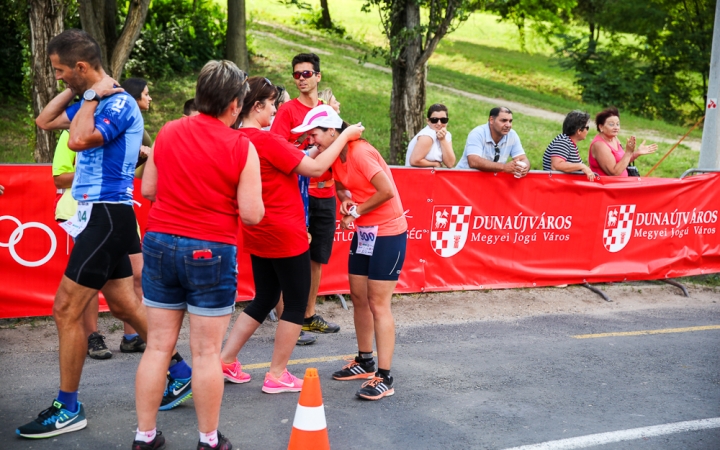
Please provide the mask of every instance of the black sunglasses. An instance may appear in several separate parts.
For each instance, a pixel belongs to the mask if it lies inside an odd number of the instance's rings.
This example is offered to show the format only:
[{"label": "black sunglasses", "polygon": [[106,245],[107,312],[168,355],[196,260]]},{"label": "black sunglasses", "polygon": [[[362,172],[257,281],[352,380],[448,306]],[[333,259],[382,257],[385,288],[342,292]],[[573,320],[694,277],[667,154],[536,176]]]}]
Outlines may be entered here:
[{"label": "black sunglasses", "polygon": [[266,82],[265,86],[273,86],[272,82],[267,78],[264,78],[265,84]]},{"label": "black sunglasses", "polygon": [[494,147],[495,153],[495,154],[493,162],[498,162],[500,157],[500,149],[499,149],[497,144],[496,143]]},{"label": "black sunglasses", "polygon": [[303,70],[305,71],[296,71],[292,74],[294,79],[300,79],[301,76],[306,79],[311,77],[321,72],[312,71],[308,70]]},{"label": "black sunglasses", "polygon": [[427,119],[433,124],[437,124],[439,120],[442,124],[446,124],[449,122],[449,118],[447,117],[438,118],[436,117],[432,117]]}]

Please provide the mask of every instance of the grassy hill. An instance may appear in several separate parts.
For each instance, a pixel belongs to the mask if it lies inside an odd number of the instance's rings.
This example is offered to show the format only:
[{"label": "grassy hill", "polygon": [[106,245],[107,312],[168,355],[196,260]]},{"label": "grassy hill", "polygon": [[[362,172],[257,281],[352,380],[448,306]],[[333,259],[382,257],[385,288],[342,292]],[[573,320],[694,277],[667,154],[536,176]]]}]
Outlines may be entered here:
[{"label": "grassy hill", "polygon": [[[322,87],[331,87],[342,105],[341,116],[350,122],[363,122],[367,129],[365,137],[386,155],[389,142],[389,103],[392,84],[390,73],[358,64],[358,59],[370,52],[373,46],[386,46],[377,13],[361,13],[362,0],[333,0],[330,4],[333,19],[348,30],[347,37],[340,37],[315,31],[303,24],[300,11],[275,2],[248,0],[249,24],[252,45],[257,55],[252,62],[251,75],[265,75],[275,83],[285,85],[293,96],[297,94],[291,75],[290,60],[297,52],[318,51],[322,60]],[[583,109],[594,115],[602,106],[583,104],[573,83],[573,74],[559,67],[551,49],[537,40],[528,42],[528,52],[521,52],[514,26],[497,22],[496,17],[485,14],[474,14],[467,22],[443,41],[429,63],[428,78],[430,82],[489,97],[513,101],[563,114],[573,109]],[[487,120],[488,111],[497,104],[474,100],[437,87],[428,87],[428,104],[443,102],[449,107],[451,120],[449,125],[456,154],[461,156],[467,135],[471,129]],[[153,136],[165,122],[181,116],[183,102],[193,95],[195,74],[151,81],[152,109],[146,116],[146,126]],[[0,112],[0,162],[32,162],[32,156],[27,145],[26,105],[17,102]],[[515,112],[514,127],[519,134],[534,169],[539,169],[545,147],[561,130],[561,123]],[[654,138],[676,139],[687,130],[663,122],[622,115],[623,139],[632,134],[652,142]],[[672,177],[697,164],[699,153],[681,145],[654,175]],[[672,145],[662,142],[659,153],[637,160],[641,173],[645,173]],[[589,139],[580,145],[581,157],[586,158]],[[378,66],[384,66],[384,61],[370,57],[368,61]],[[696,139],[701,135],[696,131],[692,136]]]}]

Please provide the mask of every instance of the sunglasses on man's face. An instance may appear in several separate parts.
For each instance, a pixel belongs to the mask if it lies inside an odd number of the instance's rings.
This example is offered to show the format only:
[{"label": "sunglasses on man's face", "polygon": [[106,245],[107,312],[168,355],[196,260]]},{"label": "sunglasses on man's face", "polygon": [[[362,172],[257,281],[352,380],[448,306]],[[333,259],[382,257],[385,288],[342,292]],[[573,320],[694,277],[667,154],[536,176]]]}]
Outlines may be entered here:
[{"label": "sunglasses on man's face", "polygon": [[319,72],[307,70],[303,70],[305,71],[296,71],[292,74],[294,79],[300,79],[301,77],[307,79],[319,73]]},{"label": "sunglasses on man's face", "polygon": [[446,124],[449,122],[449,118],[445,117],[440,118],[434,117],[432,117],[428,119],[432,124],[437,124],[439,120],[442,124]]}]

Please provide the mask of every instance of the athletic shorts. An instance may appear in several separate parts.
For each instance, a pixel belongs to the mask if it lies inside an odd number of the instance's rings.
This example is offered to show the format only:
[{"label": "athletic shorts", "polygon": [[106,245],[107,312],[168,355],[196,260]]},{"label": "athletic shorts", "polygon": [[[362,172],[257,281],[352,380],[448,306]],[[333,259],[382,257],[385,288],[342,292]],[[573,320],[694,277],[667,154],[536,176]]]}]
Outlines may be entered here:
[{"label": "athletic shorts", "polygon": [[348,270],[349,274],[354,275],[366,276],[372,280],[383,280],[398,281],[404,262],[406,251],[407,231],[401,234],[393,236],[381,236],[377,237],[372,256],[361,254],[356,254],[358,243],[357,233],[354,234],[351,244],[348,262]]},{"label": "athletic shorts", "polygon": [[143,303],[149,307],[176,310],[186,310],[192,314],[211,317],[229,315],[234,311],[237,294],[237,249],[235,245],[202,240],[155,232],[147,232],[144,238],[142,248],[144,263],[142,275]]},{"label": "athletic shorts", "polygon": [[133,207],[129,205],[106,203],[93,203],[89,221],[86,227],[77,237],[66,268],[65,275],[73,281],[83,286],[100,290],[108,280],[124,278],[132,276],[132,269],[128,255],[134,239],[137,239],[136,219]]},{"label": "athletic shorts", "polygon": [[331,255],[336,225],[336,201],[335,197],[327,198],[318,198],[310,196],[309,211],[309,224],[308,231],[312,237],[310,244],[310,257],[312,261],[327,265]]},{"label": "athletic shorts", "polygon": [[138,254],[142,253],[142,250],[139,233],[140,232],[136,231],[133,241],[128,251],[130,255]]}]

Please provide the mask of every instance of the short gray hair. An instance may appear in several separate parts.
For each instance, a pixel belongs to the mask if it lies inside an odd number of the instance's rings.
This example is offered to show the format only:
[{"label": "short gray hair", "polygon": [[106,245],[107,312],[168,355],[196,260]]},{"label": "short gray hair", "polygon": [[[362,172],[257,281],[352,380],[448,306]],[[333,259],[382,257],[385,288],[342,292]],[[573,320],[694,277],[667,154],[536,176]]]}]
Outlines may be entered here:
[{"label": "short gray hair", "polygon": [[238,104],[242,105],[244,97],[248,90],[247,82],[247,74],[237,67],[232,61],[224,60],[212,60],[205,64],[198,77],[195,96],[195,104],[198,111],[213,117],[218,117],[225,111],[234,99],[238,99]]},{"label": "short gray hair", "polygon": [[578,110],[574,110],[567,114],[564,120],[563,125],[563,134],[568,136],[572,136],[587,125],[591,116],[586,112]]}]

